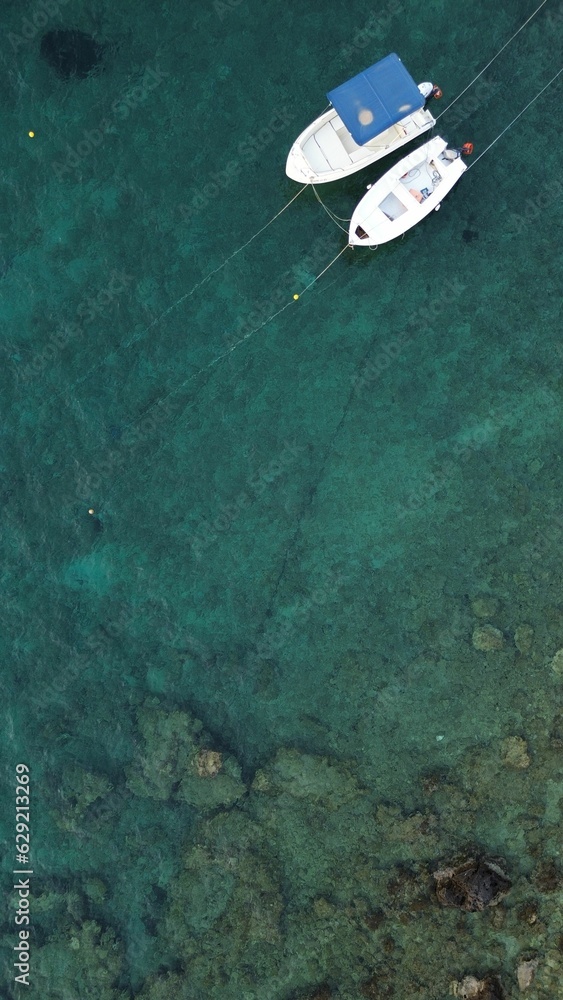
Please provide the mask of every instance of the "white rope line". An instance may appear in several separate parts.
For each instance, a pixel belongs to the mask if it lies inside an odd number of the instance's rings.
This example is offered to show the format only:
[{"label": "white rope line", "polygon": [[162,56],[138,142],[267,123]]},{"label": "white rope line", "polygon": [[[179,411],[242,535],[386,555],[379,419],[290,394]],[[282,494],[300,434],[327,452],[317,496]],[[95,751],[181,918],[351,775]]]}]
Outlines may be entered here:
[{"label": "white rope line", "polygon": [[487,151],[491,149],[494,145],[515,123],[527,110],[551,85],[561,74],[563,71],[562,67],[543,88],[535,96],[506,127],[479,155],[470,165],[467,169],[470,170]]},{"label": "white rope line", "polygon": [[92,366],[69,386],[44,400],[42,406],[54,401],[66,395],[76,387],[88,379],[90,375],[102,367],[110,359],[116,357],[121,351],[130,347],[139,341],[158,324],[162,322],[169,314],[190,297],[216,274],[224,268],[228,262],[244,249],[259,235],[273,223],[296,199],[309,186],[305,184],[284,207],[246,242],[228,257],[219,265],[207,274],[188,291],[175,301],[140,331],[127,340],[122,342],[99,361]]},{"label": "white rope line", "polygon": [[304,185],[285,206],[249,239],[229,256],[218,266],[210,272],[202,279],[188,292],[181,297],[153,322],[144,332],[148,332],[152,327],[156,323],[167,316],[170,311],[180,305],[213,276],[223,269],[229,261],[230,261],[243,250],[256,238],[270,226],[299,196],[304,191],[308,185]]},{"label": "white rope line", "polygon": [[[348,218],[345,218],[337,216],[336,213],[332,212],[332,210],[330,210],[333,217],[338,220],[344,222],[348,222],[352,221]],[[318,197],[318,194],[314,185],[310,185],[312,186],[316,196],[317,197],[320,202],[321,200],[319,195]],[[321,204],[323,204],[322,201]]]},{"label": "white rope line", "polygon": [[227,357],[243,343],[262,329],[287,309],[290,305],[294,305],[294,301],[290,300],[273,314],[268,317],[257,327],[247,333],[233,344],[225,351],[213,359],[207,364],[191,374],[183,381],[153,403],[143,414],[143,416],[155,406],[163,403],[182,389],[191,381],[212,368]]},{"label": "white rope line", "polygon": [[[342,231],[346,233],[348,231],[337,221],[338,217],[328,209],[328,208],[323,202],[318,194],[314,185],[311,185],[315,196],[317,200],[331,219]],[[339,221],[351,221],[343,219]]]},{"label": "white rope line", "polygon": [[300,294],[301,295],[306,291],[324,274],[349,247],[351,245],[347,244],[344,247],[333,259],[310,283],[306,286]]},{"label": "white rope line", "polygon": [[453,101],[436,117],[436,121],[452,107],[473,85],[492,64],[496,59],[523,29],[536,15],[548,0],[543,0],[533,13],[521,26],[502,47],[496,54],[477,75]]},{"label": "white rope line", "polygon": [[290,201],[266,224],[260,229],[245,243],[234,252],[224,261],[222,265],[213,271],[210,276],[214,274],[228,263],[232,259],[245,248],[259,235],[263,232],[287,209],[306,188],[309,185],[304,185]]},{"label": "white rope line", "polygon": [[[143,417],[156,406],[160,406],[172,396],[176,394],[190,382],[214,367],[227,357],[240,346],[269,324],[290,306],[295,304],[295,300],[290,300],[268,317],[258,326],[248,332],[226,350],[206,364],[191,374],[178,385],[173,388],[167,393],[156,400],[143,412]],[[329,269],[348,247],[348,243],[336,256],[303,290],[297,297],[298,298],[314,284]],[[183,412],[197,404],[194,400]]]}]

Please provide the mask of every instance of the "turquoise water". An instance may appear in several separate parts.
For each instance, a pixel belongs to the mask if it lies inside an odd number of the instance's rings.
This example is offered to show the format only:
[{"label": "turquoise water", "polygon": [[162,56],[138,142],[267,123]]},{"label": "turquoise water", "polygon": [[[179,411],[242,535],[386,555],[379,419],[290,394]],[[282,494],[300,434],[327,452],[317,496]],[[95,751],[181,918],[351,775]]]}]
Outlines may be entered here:
[{"label": "turquoise water", "polygon": [[[297,194],[283,167],[294,136],[325,106],[325,91],[394,49],[418,79],[435,79],[444,89],[443,110],[535,9],[520,0],[508,6],[394,3],[290,6],[244,2],[147,6],[61,3],[43,7],[5,3],[2,54],[2,479],[4,854],[3,997],[177,1000],[443,999],[464,976],[499,975],[508,996],[518,996],[517,969],[525,959],[538,963],[528,997],[560,997],[563,938],[560,853],[563,644],[561,573],[561,182],[558,151],[561,87],[554,85],[460,182],[437,213],[398,242],[374,252],[350,249],[297,301],[292,301],[340,252],[346,241],[308,190],[246,248],[221,265]],[[561,66],[563,11],[551,1],[439,124],[449,142],[474,141],[476,158]],[[30,767],[32,874],[30,986],[14,984],[14,770],[19,762]],[[460,855],[502,858],[513,888],[500,905],[473,914],[440,906],[431,874]],[[38,53],[44,30],[78,28],[105,45],[101,70],[83,79],[60,80]],[[320,190],[330,210],[346,219],[379,167]]]}]

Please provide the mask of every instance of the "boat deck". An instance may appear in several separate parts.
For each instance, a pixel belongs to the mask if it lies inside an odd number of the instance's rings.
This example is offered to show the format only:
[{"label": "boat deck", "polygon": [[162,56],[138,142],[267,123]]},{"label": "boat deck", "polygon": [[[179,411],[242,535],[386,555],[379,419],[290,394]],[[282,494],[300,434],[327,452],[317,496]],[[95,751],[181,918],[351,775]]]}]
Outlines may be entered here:
[{"label": "boat deck", "polygon": [[[431,194],[441,182],[443,178],[434,161],[428,162],[425,160],[410,170],[400,179],[403,186],[418,200],[423,200]],[[418,193],[419,197],[414,192]]]},{"label": "boat deck", "polygon": [[445,140],[437,135],[422,147],[405,157],[370,187],[355,209],[350,220],[349,237],[351,245],[377,246],[401,235],[424,218],[438,206],[467,168],[456,150],[448,149]]},{"label": "boat deck", "polygon": [[334,109],[325,113],[298,137],[289,153],[286,169],[288,176],[309,182],[313,179],[320,182],[345,176],[379,159],[387,153],[399,148],[434,125],[434,120],[430,112],[423,108],[409,115],[372,139],[363,146],[357,144]]}]

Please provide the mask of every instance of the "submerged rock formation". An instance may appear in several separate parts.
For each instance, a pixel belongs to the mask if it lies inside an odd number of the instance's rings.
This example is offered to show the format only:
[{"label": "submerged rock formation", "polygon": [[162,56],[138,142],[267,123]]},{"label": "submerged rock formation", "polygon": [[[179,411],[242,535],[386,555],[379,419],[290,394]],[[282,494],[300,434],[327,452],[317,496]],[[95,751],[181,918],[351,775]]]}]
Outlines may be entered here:
[{"label": "submerged rock formation", "polygon": [[486,976],[484,979],[480,980],[473,976],[466,976],[460,983],[456,982],[452,984],[450,992],[461,1000],[504,1000],[506,995],[500,982],[496,976]]},{"label": "submerged rock formation", "polygon": [[436,881],[436,892],[438,900],[443,906],[456,907],[469,912],[480,911],[487,907],[497,905],[511,888],[511,882],[496,861],[470,858],[461,862],[434,872],[433,876]]},{"label": "submerged rock formation", "polygon": [[241,777],[241,769],[235,758],[210,747],[211,738],[204,730],[201,722],[185,711],[167,711],[158,699],[148,699],[139,710],[137,720],[139,734],[142,739],[142,750],[133,766],[128,772],[128,786],[134,795],[163,801],[171,799],[186,802],[203,813],[230,806],[245,795],[246,789]]}]

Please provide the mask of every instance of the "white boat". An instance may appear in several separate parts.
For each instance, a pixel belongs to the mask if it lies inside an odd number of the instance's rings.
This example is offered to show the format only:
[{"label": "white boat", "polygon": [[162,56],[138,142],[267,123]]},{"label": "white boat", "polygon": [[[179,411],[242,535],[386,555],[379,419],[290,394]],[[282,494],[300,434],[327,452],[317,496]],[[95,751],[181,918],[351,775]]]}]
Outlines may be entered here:
[{"label": "white boat", "polygon": [[292,179],[302,183],[324,183],[343,178],[373,163],[396,150],[430,129],[435,123],[434,116],[423,106],[430,96],[441,96],[441,91],[431,84],[416,84],[396,54],[391,54],[326,95],[332,106],[304,130],[294,143],[287,158],[286,173]]},{"label": "white boat", "polygon": [[466,143],[459,149],[450,148],[444,139],[437,136],[402,159],[378,181],[370,187],[353,212],[349,230],[349,244],[359,246],[378,246],[403,234],[440,206],[443,199],[458,181],[467,168],[461,155],[468,155],[473,151],[472,143]]}]

